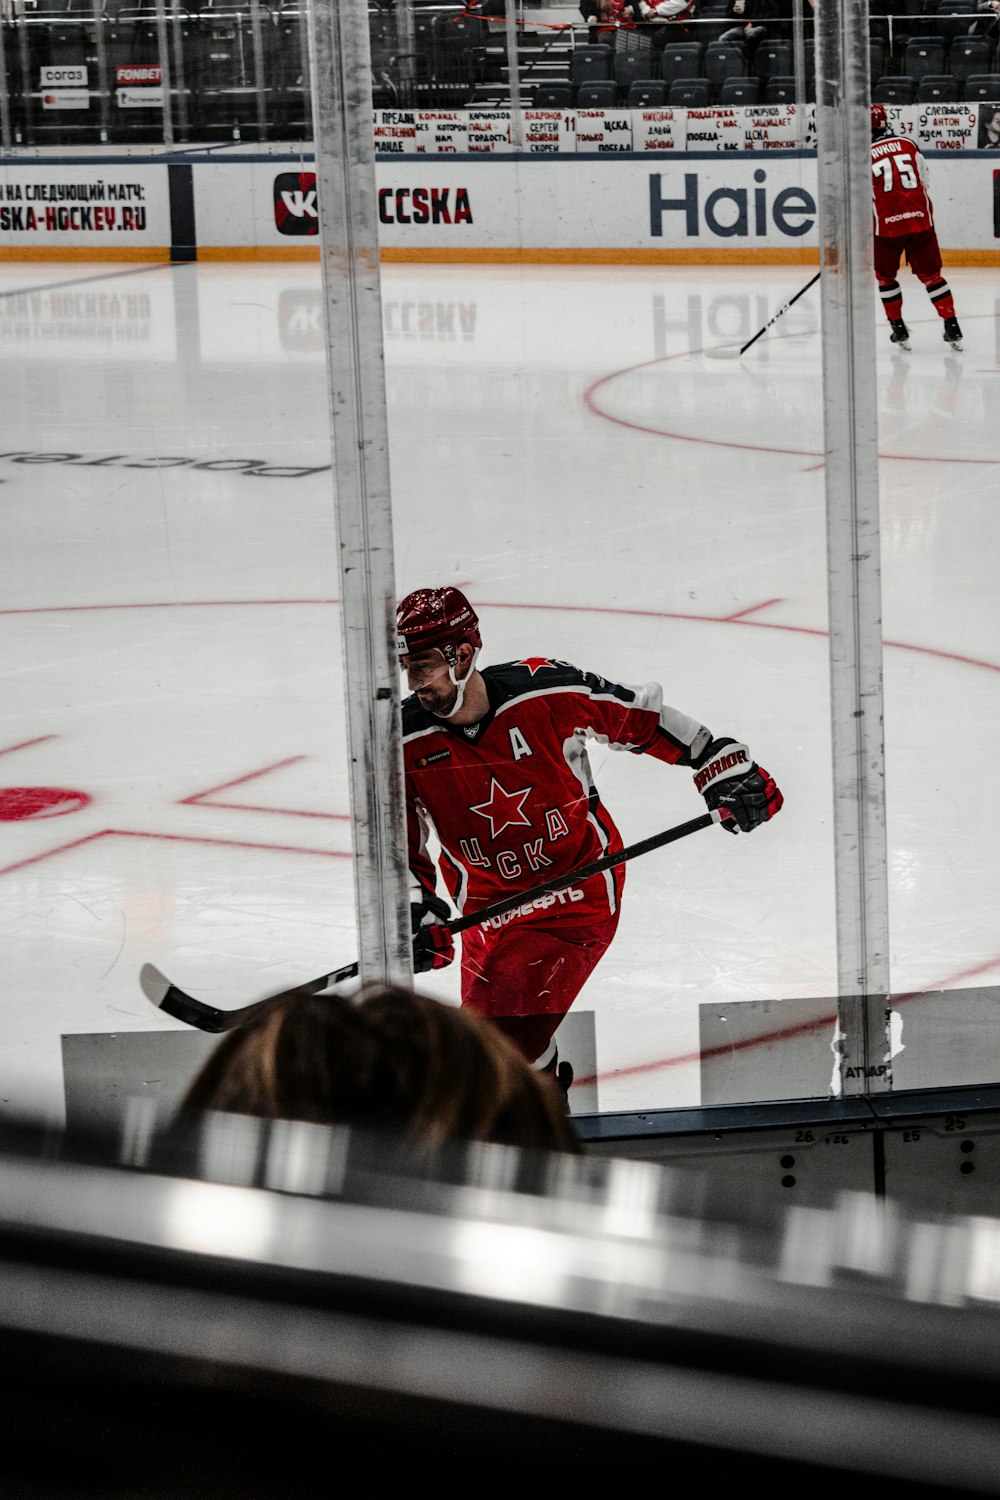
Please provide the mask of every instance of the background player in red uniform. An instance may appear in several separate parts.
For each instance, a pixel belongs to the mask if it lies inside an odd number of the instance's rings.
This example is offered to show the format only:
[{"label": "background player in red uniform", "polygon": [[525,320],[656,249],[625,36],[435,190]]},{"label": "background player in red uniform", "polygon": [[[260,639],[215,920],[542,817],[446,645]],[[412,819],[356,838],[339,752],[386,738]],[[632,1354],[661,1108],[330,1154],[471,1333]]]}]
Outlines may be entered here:
[{"label": "background player in red uniform", "polygon": [[[730,832],[750,832],[779,812],[783,798],[772,778],[752,760],[746,746],[728,737],[715,739],[707,727],[663,703],[660,685],[624,686],[559,660],[536,656],[478,670],[476,663],[481,644],[478,618],[462,592],[448,587],[416,590],[401,601],[397,611],[398,651],[412,693],[402,705],[415,970],[420,972],[450,964],[454,955],[447,904],[436,891],[436,874],[427,839],[436,833],[444,882],[460,914],[566,874],[622,847],[621,836],[597,795],[586,750],[587,739],[689,768],[710,809],[723,809]],[[573,1073],[556,1059],[553,1034],[616,932],[624,874],[624,865],[543,897],[463,933],[461,1003],[492,1018],[526,1056],[568,1088]]]},{"label": "background player in red uniform", "polygon": [[943,340],[958,351],[962,349],[962,333],[956,317],[952,295],[942,272],[942,259],[934,226],[932,206],[927,187],[925,158],[913,138],[893,134],[888,127],[886,110],[882,104],[871,105],[871,155],[874,231],[874,267],[884,307],[891,326],[891,341],[909,350],[909,331],[902,316],[902,293],[896,277],[904,251],[910,267],[925,287],[938,314],[944,321]]}]

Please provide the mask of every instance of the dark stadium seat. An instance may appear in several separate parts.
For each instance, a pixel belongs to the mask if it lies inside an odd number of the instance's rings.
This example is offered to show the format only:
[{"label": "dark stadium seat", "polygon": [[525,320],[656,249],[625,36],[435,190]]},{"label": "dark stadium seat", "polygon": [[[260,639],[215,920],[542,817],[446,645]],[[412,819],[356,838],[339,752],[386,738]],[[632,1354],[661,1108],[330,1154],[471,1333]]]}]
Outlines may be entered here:
[{"label": "dark stadium seat", "polygon": [[[435,51],[438,37],[437,16],[433,14],[414,11],[412,16],[413,34],[413,45],[416,51],[431,53]],[[210,6],[214,0],[209,0]]]},{"label": "dark stadium seat", "polygon": [[487,43],[489,34],[488,24],[484,19],[460,12],[439,14],[436,18],[435,28],[437,39],[446,46],[463,48],[482,47]]},{"label": "dark stadium seat", "polygon": [[910,104],[914,102],[916,84],[911,77],[885,75],[877,80],[872,90],[872,101],[887,104]]},{"label": "dark stadium seat", "polygon": [[926,75],[918,82],[915,103],[938,103],[943,104],[959,102],[962,98],[963,84],[953,76],[949,75]]},{"label": "dark stadium seat", "polygon": [[870,78],[874,80],[882,76],[885,72],[886,49],[884,43],[876,38],[869,42],[869,56]]},{"label": "dark stadium seat", "polygon": [[948,55],[948,70],[957,78],[963,81],[971,74],[981,74],[990,71],[993,60],[993,42],[987,37],[972,36],[959,38],[953,42]]},{"label": "dark stadium seat", "polygon": [[727,78],[720,86],[718,99],[719,105],[744,106],[755,105],[761,101],[761,80],[757,78]]},{"label": "dark stadium seat", "polygon": [[710,105],[710,86],[707,79],[699,78],[674,80],[669,86],[668,102],[671,106],[688,107],[698,107]]},{"label": "dark stadium seat", "polygon": [[661,76],[668,86],[678,79],[689,79],[703,76],[703,48],[701,42],[691,42],[668,44],[663,47],[660,65]]},{"label": "dark stadium seat", "polygon": [[620,49],[615,50],[612,68],[613,77],[618,87],[620,100],[624,100],[632,83],[647,77],[650,69],[650,58],[647,51]]},{"label": "dark stadium seat", "polygon": [[612,80],[594,80],[581,82],[577,88],[575,104],[576,109],[613,109],[619,104],[618,85]]},{"label": "dark stadium seat", "polygon": [[531,108],[568,109],[574,107],[576,87],[570,80],[552,80],[536,86],[533,90]]},{"label": "dark stadium seat", "polygon": [[939,37],[916,37],[907,42],[904,54],[902,72],[917,83],[928,74],[939,76],[945,72],[946,50],[944,41]]},{"label": "dark stadium seat", "polygon": [[667,101],[667,85],[663,79],[645,79],[637,80],[630,85],[627,98],[628,108],[655,108],[665,105]]},{"label": "dark stadium seat", "polygon": [[990,73],[988,74],[971,74],[965,79],[964,98],[966,102],[975,102],[979,101],[1000,102],[1000,74]]},{"label": "dark stadium seat", "polygon": [[796,102],[796,86],[794,76],[776,74],[767,79],[764,92],[764,102],[771,104],[776,103],[787,104]]},{"label": "dark stadium seat", "polygon": [[769,42],[766,38],[759,43],[754,55],[752,70],[753,75],[764,81],[773,74],[789,76],[794,73],[794,62],[792,44],[784,41]]},{"label": "dark stadium seat", "polygon": [[746,53],[741,45],[715,41],[706,47],[704,62],[704,74],[716,96],[721,85],[727,78],[747,76],[748,67]]},{"label": "dark stadium seat", "polygon": [[570,77],[576,83],[611,79],[611,50],[608,45],[595,43],[576,46],[570,55]]}]

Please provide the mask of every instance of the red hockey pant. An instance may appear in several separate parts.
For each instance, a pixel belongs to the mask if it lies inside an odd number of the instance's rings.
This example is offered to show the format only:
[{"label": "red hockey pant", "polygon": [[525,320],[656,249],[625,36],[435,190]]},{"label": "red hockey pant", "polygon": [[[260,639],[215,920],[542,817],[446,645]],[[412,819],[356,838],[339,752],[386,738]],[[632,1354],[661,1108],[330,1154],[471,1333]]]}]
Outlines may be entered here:
[{"label": "red hockey pant", "polygon": [[492,1019],[532,1062],[542,1056],[559,1024],[614,937],[618,922],[618,914],[581,920],[558,919],[549,923],[515,922],[498,931],[470,928],[462,936],[462,1004]]},{"label": "red hockey pant", "polygon": [[924,285],[940,318],[955,316],[954,305],[950,290],[942,274],[942,261],[936,231],[930,230],[894,236],[874,236],[874,268],[887,317],[893,322],[902,316],[902,295],[896,277],[904,251],[907,261],[914,273]]}]

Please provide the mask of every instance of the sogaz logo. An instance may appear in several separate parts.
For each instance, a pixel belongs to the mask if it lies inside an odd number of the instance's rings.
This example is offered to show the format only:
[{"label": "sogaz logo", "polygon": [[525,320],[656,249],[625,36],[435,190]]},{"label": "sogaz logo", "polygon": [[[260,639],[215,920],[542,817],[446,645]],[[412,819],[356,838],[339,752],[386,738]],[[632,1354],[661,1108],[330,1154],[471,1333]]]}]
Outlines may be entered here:
[{"label": "sogaz logo", "polygon": [[316,182],[316,174],[311,172],[277,174],[274,181],[274,216],[277,229],[282,235],[317,235],[319,228]]},{"label": "sogaz logo", "polygon": [[713,236],[723,238],[763,238],[774,232],[790,238],[799,238],[809,233],[816,223],[817,207],[813,196],[803,187],[785,187],[771,198],[766,185],[767,172],[759,168],[753,172],[754,189],[724,186],[711,190],[703,199],[699,173],[684,172],[682,195],[676,196],[675,178],[671,177],[666,185],[662,173],[650,174],[650,232],[653,237],[678,234],[679,221],[665,216],[682,214],[686,238],[700,238],[704,230]]}]

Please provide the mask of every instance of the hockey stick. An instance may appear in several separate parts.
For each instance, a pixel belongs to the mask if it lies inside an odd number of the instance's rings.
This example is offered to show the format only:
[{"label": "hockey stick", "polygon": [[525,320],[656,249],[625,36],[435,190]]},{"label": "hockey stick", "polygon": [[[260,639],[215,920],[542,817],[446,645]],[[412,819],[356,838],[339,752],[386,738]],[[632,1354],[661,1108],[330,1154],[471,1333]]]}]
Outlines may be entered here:
[{"label": "hockey stick", "polygon": [[821,272],[817,271],[813,278],[777,310],[758,332],[738,349],[724,347],[702,350],[706,358],[719,359],[738,359],[802,296],[819,280]]},{"label": "hockey stick", "polygon": [[[297,991],[318,992],[359,974],[359,965],[356,961],[320,978],[303,983],[235,1009],[222,1009],[197,999],[177,987],[152,964],[143,965],[140,975],[140,985],[146,998],[165,1013],[203,1031],[218,1033],[242,1026],[288,995]],[[573,884],[612,869],[627,861],[720,822],[724,815],[718,810],[714,810],[598,859],[569,873],[507,897],[446,924],[454,935],[518,908],[524,907]]]}]

